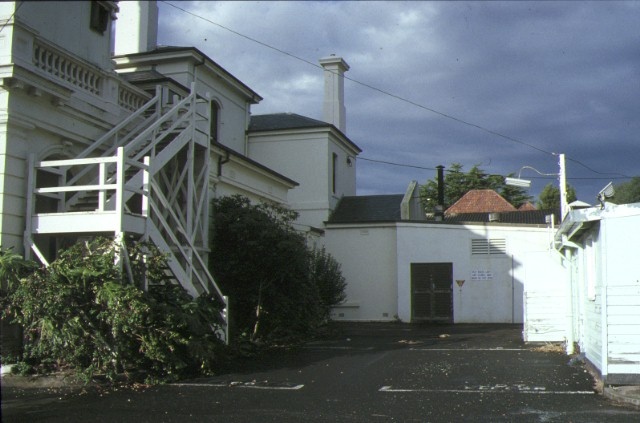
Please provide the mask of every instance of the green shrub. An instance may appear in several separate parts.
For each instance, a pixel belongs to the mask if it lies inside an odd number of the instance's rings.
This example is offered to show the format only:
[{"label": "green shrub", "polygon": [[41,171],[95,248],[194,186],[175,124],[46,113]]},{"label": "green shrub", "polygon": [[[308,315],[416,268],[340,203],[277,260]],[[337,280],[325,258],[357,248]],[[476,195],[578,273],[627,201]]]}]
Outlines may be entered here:
[{"label": "green shrub", "polygon": [[26,260],[20,255],[13,252],[9,249],[0,248],[0,279],[2,290],[5,294],[9,290],[23,277],[33,272],[38,267],[36,263],[32,261]]},{"label": "green shrub", "polygon": [[327,317],[330,306],[342,300],[344,295],[344,282],[337,264],[323,249],[313,252],[308,249],[304,237],[291,226],[297,215],[292,210],[269,204],[252,204],[248,198],[239,196],[217,198],[213,202],[214,217],[210,261],[211,271],[222,290],[230,299],[231,334],[234,339],[248,339],[252,341],[273,342],[296,340],[310,335]]},{"label": "green shrub", "polygon": [[318,289],[320,300],[320,304],[322,315],[325,320],[329,318],[331,308],[345,300],[346,296],[345,292],[346,282],[344,277],[341,272],[340,264],[330,254],[326,252],[325,247],[315,248],[310,251],[310,277],[313,283]]},{"label": "green shrub", "polygon": [[[3,314],[22,326],[24,331],[22,363],[27,364],[35,371],[42,372],[71,368],[87,379],[98,372],[113,380],[118,373],[134,370],[146,371],[152,381],[172,380],[182,375],[194,373],[209,373],[213,370],[221,343],[212,332],[212,325],[218,323],[220,306],[211,299],[203,296],[193,301],[180,287],[161,284],[166,260],[158,251],[147,245],[139,244],[129,249],[134,267],[134,275],[142,275],[142,263],[147,269],[146,276],[153,288],[146,292],[137,287],[142,283],[126,284],[121,270],[115,260],[120,251],[112,240],[99,239],[94,241],[77,244],[61,252],[59,256],[49,267],[40,269],[19,280],[5,296]],[[143,251],[148,260],[142,261]]]}]

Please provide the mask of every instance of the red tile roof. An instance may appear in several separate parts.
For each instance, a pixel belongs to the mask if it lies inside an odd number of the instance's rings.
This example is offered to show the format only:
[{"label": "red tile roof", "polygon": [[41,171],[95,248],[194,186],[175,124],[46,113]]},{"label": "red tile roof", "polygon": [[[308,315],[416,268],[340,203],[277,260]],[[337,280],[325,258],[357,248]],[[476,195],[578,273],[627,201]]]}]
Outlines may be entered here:
[{"label": "red tile roof", "polygon": [[467,193],[445,211],[445,215],[459,214],[464,213],[481,213],[504,212],[516,211],[516,208],[496,192],[490,189],[485,189],[483,190],[472,190]]},{"label": "red tile roof", "polygon": [[529,202],[526,202],[524,203],[518,207],[518,211],[530,211],[537,210],[537,209],[533,204]]}]

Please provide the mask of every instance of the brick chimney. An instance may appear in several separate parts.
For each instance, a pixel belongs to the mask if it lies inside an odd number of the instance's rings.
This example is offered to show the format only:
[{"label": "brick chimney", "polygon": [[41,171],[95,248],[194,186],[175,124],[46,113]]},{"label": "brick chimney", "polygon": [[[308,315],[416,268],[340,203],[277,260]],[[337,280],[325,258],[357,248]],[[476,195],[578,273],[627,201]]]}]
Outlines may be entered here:
[{"label": "brick chimney", "polygon": [[343,58],[332,55],[318,60],[324,69],[324,86],[323,120],[334,125],[342,132],[346,134],[346,111],[344,103],[344,73],[349,70],[349,66]]},{"label": "brick chimney", "polygon": [[115,54],[120,55],[153,51],[157,46],[158,20],[158,7],[156,1],[121,1],[117,4],[119,8],[118,19],[116,22],[115,45]]}]

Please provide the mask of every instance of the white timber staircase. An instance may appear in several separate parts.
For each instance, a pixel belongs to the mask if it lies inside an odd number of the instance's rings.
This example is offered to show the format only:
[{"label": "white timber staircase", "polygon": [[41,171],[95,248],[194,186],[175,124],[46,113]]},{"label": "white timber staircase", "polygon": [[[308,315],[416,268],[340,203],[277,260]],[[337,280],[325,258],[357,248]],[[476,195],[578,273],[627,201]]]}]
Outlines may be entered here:
[{"label": "white timber staircase", "polygon": [[[208,293],[224,304],[221,327],[215,328],[219,336],[228,341],[228,299],[222,293],[207,268],[209,203],[209,101],[197,97],[193,84],[190,94],[183,98],[165,99],[159,86],[153,98],[72,159],[38,161],[31,155],[29,166],[25,246],[26,255],[35,254],[43,264],[48,265],[46,250],[60,246],[60,240],[81,239],[97,236],[112,236],[125,248],[124,239],[152,243],[168,257],[168,274],[172,283],[179,283],[193,298]],[[131,275],[127,260],[123,260],[127,273]]]}]

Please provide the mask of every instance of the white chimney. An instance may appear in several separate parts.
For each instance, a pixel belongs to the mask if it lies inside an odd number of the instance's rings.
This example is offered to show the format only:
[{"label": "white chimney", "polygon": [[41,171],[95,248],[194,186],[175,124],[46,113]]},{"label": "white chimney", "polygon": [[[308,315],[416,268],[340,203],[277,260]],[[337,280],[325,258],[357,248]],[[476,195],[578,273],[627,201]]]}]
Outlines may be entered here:
[{"label": "white chimney", "polygon": [[116,22],[115,43],[115,55],[120,55],[152,51],[157,47],[158,19],[158,7],[156,1],[120,1],[118,4],[119,9],[118,18]]},{"label": "white chimney", "polygon": [[346,134],[346,111],[344,103],[344,73],[349,70],[349,65],[345,62],[343,58],[332,55],[332,56],[320,59],[320,63],[324,69],[324,79],[325,83],[323,113],[323,120],[334,125],[341,131]]}]

